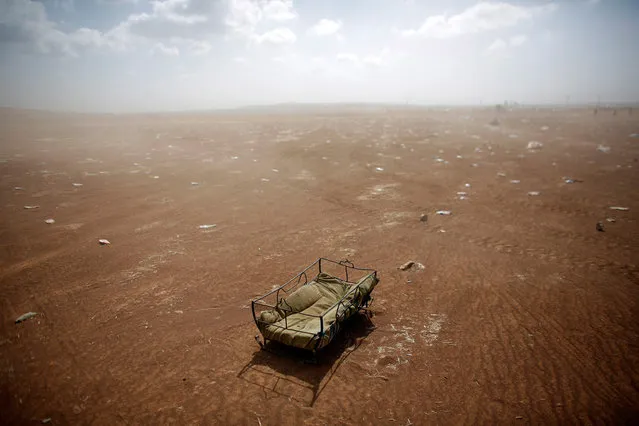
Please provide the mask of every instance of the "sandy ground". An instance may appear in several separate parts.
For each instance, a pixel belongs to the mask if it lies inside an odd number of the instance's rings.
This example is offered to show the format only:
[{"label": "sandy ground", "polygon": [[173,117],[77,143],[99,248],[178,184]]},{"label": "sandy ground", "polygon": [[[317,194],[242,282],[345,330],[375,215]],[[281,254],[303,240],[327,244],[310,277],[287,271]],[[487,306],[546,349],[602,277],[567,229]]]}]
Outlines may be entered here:
[{"label": "sandy ground", "polygon": [[[499,113],[500,126],[487,125],[496,116],[494,109],[366,110],[350,109],[308,110],[298,114],[257,113],[126,116],[75,116],[8,110],[0,111],[0,198],[0,423],[24,425],[51,418],[53,424],[245,424],[249,425],[446,424],[624,424],[639,417],[639,162],[639,111],[612,111],[529,109]],[[376,289],[371,322],[359,315],[321,356],[318,365],[306,365],[299,353],[259,351],[249,301],[321,256],[352,260],[356,265],[377,268],[381,281]],[[396,268],[409,259],[423,263],[425,270],[401,272]],[[14,319],[31,310],[39,315],[17,325]],[[544,143],[538,151],[527,150],[530,140]],[[451,216],[436,216],[436,210],[451,210]],[[111,246],[99,246],[99,238],[109,239]],[[201,224],[217,224],[210,230],[198,229]],[[600,144],[611,148],[608,153],[596,150]],[[628,211],[609,210],[611,206],[628,207]],[[595,229],[600,220],[606,232]]]}]

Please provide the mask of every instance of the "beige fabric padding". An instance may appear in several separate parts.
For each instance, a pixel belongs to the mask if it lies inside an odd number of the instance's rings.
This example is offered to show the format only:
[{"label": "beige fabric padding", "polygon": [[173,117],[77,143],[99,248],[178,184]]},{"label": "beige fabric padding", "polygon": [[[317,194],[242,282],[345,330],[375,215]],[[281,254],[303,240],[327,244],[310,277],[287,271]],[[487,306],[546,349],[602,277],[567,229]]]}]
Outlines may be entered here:
[{"label": "beige fabric padding", "polygon": [[[266,323],[257,323],[266,339],[277,341],[286,345],[310,349],[320,348],[326,345],[330,341],[335,329],[332,325],[339,321],[343,321],[358,311],[364,299],[374,288],[379,280],[372,273],[364,277],[355,285],[347,283],[326,273],[320,273],[316,279],[297,289],[286,298],[282,299],[275,310],[263,311],[260,315],[260,319]],[[320,319],[322,315],[324,335],[320,335],[322,329]],[[343,302],[334,307],[334,305],[346,296]]]}]

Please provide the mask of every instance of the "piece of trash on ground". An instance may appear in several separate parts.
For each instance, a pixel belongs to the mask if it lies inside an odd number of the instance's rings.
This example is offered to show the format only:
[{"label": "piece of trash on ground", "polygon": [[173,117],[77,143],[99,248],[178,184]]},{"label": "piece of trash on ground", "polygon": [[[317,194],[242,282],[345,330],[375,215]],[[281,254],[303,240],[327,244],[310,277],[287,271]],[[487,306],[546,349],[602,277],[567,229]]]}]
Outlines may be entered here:
[{"label": "piece of trash on ground", "polygon": [[596,226],[596,230],[600,232],[605,232],[604,226],[602,222],[597,222]]},{"label": "piece of trash on ground", "polygon": [[199,184],[199,182],[191,182],[189,183],[193,186],[198,186]]},{"label": "piece of trash on ground", "polygon": [[379,171],[384,171],[384,168],[380,167],[376,167],[376,170]]},{"label": "piece of trash on ground", "polygon": [[627,207],[612,206],[608,208],[611,210],[622,211],[629,211],[629,208]]},{"label": "piece of trash on ground", "polygon": [[513,184],[519,184],[520,182],[520,180],[510,180],[510,183]]},{"label": "piece of trash on ground", "polygon": [[72,183],[72,186],[77,187],[81,187],[84,185],[81,183]]},{"label": "piece of trash on ground", "polygon": [[606,221],[610,223],[615,223],[616,221],[616,219],[614,218],[607,218]]},{"label": "piece of trash on ground", "polygon": [[41,208],[40,207],[39,205],[25,205],[24,208],[25,209],[29,210]]},{"label": "piece of trash on ground", "polygon": [[545,131],[549,130],[549,127],[547,126],[542,126],[540,129],[540,130]]},{"label": "piece of trash on ground", "polygon": [[428,220],[428,215],[426,214],[421,214],[420,219],[421,222],[427,222]]},{"label": "piece of trash on ground", "polygon": [[540,142],[536,141],[530,141],[527,145],[527,149],[530,150],[538,150],[542,148],[543,146],[544,145]]},{"label": "piece of trash on ground", "polygon": [[50,219],[46,219],[44,222],[48,224],[54,224],[55,222],[55,220],[51,218]]},{"label": "piece of trash on ground", "polygon": [[528,194],[528,196],[539,196],[540,194],[540,192],[538,191],[529,191]]},{"label": "piece of trash on ground", "polygon": [[597,148],[598,151],[605,153],[609,153],[611,150],[612,149],[608,146],[605,146],[600,144]]},{"label": "piece of trash on ground", "polygon": [[218,225],[214,224],[204,224],[199,226],[199,229],[211,229],[216,227]]},{"label": "piece of trash on ground", "polygon": [[468,183],[466,183],[465,182],[464,187],[469,188],[472,186]]},{"label": "piece of trash on ground", "polygon": [[17,186],[15,187],[14,188],[15,191],[21,191],[25,189],[22,187]]},{"label": "piece of trash on ground", "polygon": [[498,172],[497,175],[497,176],[502,177],[506,177],[506,174],[502,172]]},{"label": "piece of trash on ground", "polygon": [[261,181],[264,182],[268,182],[271,180],[267,178],[261,178]]},{"label": "piece of trash on ground", "polygon": [[111,244],[109,240],[105,239],[99,239],[98,242],[100,245],[109,245]]},{"label": "piece of trash on ground", "polygon": [[16,324],[27,320],[37,315],[37,313],[35,312],[28,312],[18,317],[15,321]]},{"label": "piece of trash on ground", "polygon": [[436,211],[436,214],[439,215],[451,215],[452,213],[451,211],[445,210],[440,210]]},{"label": "piece of trash on ground", "polygon": [[274,168],[273,167],[272,171],[277,173],[278,171],[279,173],[279,170]]},{"label": "piece of trash on ground", "polygon": [[458,194],[456,195],[460,196],[464,196],[469,195],[466,192],[460,191],[456,193]]},{"label": "piece of trash on ground", "polygon": [[41,420],[42,425],[43,424],[46,424],[51,423],[52,419],[50,418],[45,418]]},{"label": "piece of trash on ground", "polygon": [[403,271],[405,271],[409,269],[413,269],[420,270],[424,269],[426,267],[424,265],[418,262],[412,261],[408,261],[397,268]]}]

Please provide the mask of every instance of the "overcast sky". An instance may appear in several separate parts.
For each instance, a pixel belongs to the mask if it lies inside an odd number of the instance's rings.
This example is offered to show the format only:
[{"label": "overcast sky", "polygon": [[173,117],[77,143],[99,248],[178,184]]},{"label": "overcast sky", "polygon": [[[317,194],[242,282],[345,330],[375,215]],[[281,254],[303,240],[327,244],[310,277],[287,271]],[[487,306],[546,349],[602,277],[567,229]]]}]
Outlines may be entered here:
[{"label": "overcast sky", "polygon": [[507,99],[530,103],[562,103],[569,94],[573,103],[601,100],[639,101],[639,0],[511,0],[507,1],[435,0],[0,0],[0,105],[61,110],[114,112],[207,109],[287,102],[384,102],[424,104],[461,104],[496,103]]}]

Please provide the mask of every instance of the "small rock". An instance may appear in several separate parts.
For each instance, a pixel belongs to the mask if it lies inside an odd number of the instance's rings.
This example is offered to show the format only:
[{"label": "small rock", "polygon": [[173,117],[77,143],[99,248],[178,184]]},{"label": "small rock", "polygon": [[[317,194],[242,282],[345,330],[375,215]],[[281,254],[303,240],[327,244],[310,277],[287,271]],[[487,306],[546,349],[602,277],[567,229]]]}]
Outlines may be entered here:
[{"label": "small rock", "polygon": [[405,271],[411,269],[421,270],[426,269],[424,265],[418,262],[413,261],[409,261],[399,266],[399,270]]},{"label": "small rock", "polygon": [[109,245],[111,244],[109,240],[105,239],[99,239],[98,241],[100,245]]},{"label": "small rock", "polygon": [[46,424],[51,423],[52,419],[50,418],[45,418],[41,420],[42,425],[43,424]]},{"label": "small rock", "polygon": [[544,145],[540,142],[536,141],[530,141],[527,145],[527,149],[530,150],[538,150],[542,148],[543,146]]},{"label": "small rock", "polygon": [[421,213],[420,220],[422,222],[427,222],[428,220],[428,215],[423,213],[422,215]]},{"label": "small rock", "polygon": [[28,312],[18,317],[15,321],[16,324],[23,322],[37,315],[37,313],[35,312]]},{"label": "small rock", "polygon": [[600,232],[605,232],[604,226],[602,222],[597,222],[596,226],[596,230]]},{"label": "small rock", "polygon": [[609,153],[611,150],[612,149],[608,146],[605,146],[600,144],[597,148],[598,151],[605,153]]},{"label": "small rock", "polygon": [[506,174],[502,172],[498,172],[497,175],[497,176],[502,177],[506,177]]},{"label": "small rock", "polygon": [[616,219],[614,218],[607,218],[606,221],[610,223],[615,223],[616,221]]}]

